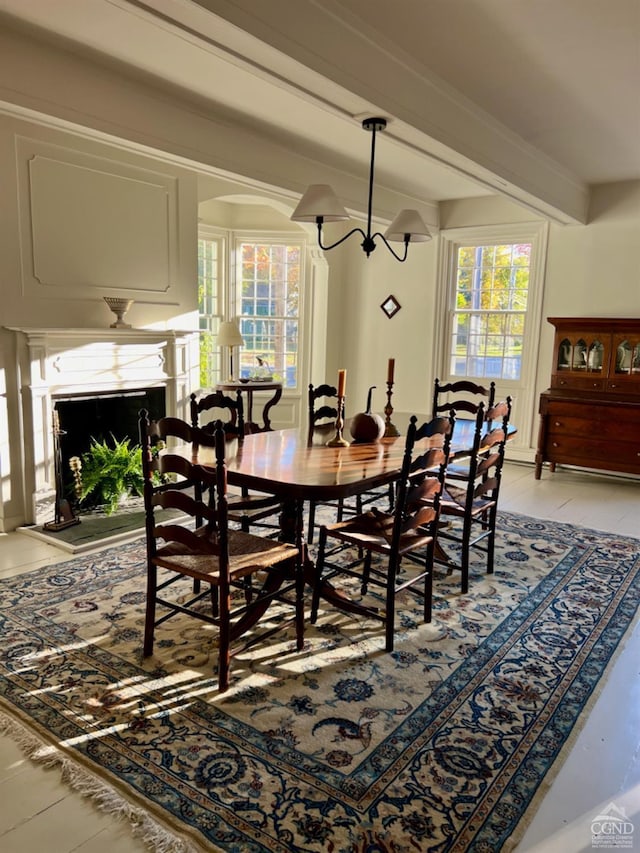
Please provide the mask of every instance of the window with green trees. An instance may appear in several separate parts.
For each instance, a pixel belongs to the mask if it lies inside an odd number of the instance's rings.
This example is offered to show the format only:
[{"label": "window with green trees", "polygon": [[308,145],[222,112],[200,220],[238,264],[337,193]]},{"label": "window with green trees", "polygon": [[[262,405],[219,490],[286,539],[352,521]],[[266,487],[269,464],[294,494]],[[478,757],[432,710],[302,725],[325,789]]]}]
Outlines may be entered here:
[{"label": "window with green trees", "polygon": [[451,375],[493,379],[519,380],[521,375],[523,346],[530,285],[532,242],[520,242],[483,245],[456,245],[454,305],[452,315],[449,355]]}]

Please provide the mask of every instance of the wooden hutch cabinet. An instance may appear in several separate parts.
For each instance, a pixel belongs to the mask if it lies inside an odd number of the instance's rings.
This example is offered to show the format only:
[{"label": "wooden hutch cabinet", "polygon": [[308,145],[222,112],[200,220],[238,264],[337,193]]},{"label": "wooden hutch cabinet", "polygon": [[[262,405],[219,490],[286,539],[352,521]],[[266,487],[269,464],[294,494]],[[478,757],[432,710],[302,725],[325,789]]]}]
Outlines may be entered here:
[{"label": "wooden hutch cabinet", "polygon": [[555,330],[551,387],[539,397],[540,426],[536,456],[535,477],[540,479],[543,463],[548,461],[553,472],[557,463],[640,475],[640,319],[608,318],[577,318],[547,318]]}]

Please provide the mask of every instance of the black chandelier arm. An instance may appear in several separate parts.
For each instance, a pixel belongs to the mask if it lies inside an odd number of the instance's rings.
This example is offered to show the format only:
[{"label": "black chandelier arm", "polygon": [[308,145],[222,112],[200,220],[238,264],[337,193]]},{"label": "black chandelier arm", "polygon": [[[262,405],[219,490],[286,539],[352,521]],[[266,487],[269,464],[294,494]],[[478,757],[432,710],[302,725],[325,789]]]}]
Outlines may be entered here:
[{"label": "black chandelier arm", "polygon": [[325,251],[331,250],[341,244],[354,234],[359,233],[363,238],[362,246],[368,258],[376,247],[375,239],[380,238],[384,244],[394,257],[400,262],[404,262],[407,258],[410,235],[405,235],[404,244],[404,252],[402,256],[397,253],[386,238],[381,232],[377,232],[372,235],[365,234],[362,228],[356,226],[336,241],[329,245],[325,245],[322,240],[322,229],[323,223],[322,219],[318,217],[317,225],[318,235],[318,243],[321,249]]},{"label": "black chandelier arm", "polygon": [[321,249],[325,250],[325,251],[333,249],[342,243],[355,233],[360,233],[366,241],[367,237],[363,230],[359,227],[355,227],[350,231],[338,240],[330,245],[324,245],[322,241],[322,228],[323,222],[319,217],[320,221],[317,221],[318,237],[318,243]]},{"label": "black chandelier arm", "polygon": [[371,236],[372,242],[376,238],[380,238],[391,253],[399,262],[403,262],[406,260],[408,252],[408,247],[410,240],[410,235],[405,235],[404,240],[404,252],[402,256],[397,253],[389,242],[381,232],[377,232]]}]

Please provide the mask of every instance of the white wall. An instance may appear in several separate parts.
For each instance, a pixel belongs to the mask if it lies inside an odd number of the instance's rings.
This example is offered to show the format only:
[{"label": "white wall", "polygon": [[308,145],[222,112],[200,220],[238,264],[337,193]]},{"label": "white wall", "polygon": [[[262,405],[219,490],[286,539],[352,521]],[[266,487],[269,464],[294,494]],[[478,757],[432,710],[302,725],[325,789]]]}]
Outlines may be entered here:
[{"label": "white wall", "polygon": [[[584,226],[558,227],[552,226],[550,232],[543,317],[598,316],[609,317],[640,317],[640,192],[640,181],[598,185],[592,188],[589,224]],[[542,322],[536,394],[548,388],[552,365],[551,360],[554,329],[548,322]]]},{"label": "white wall", "polygon": [[[406,425],[409,414],[428,411],[432,384],[432,330],[434,322],[435,274],[436,241],[410,245],[408,257],[404,263],[398,263],[381,242],[368,259],[354,237],[346,249],[340,303],[341,309],[340,328],[342,364],[333,366],[348,368],[348,386],[347,415],[364,411],[368,387],[374,384],[373,409],[382,414],[386,401],[386,383],[388,358],[395,358],[395,384],[392,404],[398,415],[392,419],[401,428]],[[402,307],[390,320],[380,306],[390,294],[394,296]]]},{"label": "white wall", "polygon": [[[24,478],[24,432],[32,428],[33,401],[31,387],[37,383],[44,366],[24,362],[24,336],[10,329],[107,329],[116,318],[104,301],[103,296],[124,296],[135,300],[125,320],[140,329],[197,329],[197,183],[196,172],[36,123],[0,113],[0,184],[4,189],[0,206],[0,413],[0,529],[7,530],[32,519],[32,487]],[[53,480],[51,472],[42,479]]]},{"label": "white wall", "polygon": [[138,325],[176,328],[176,323],[194,324],[198,298],[191,285],[198,273],[195,243],[197,229],[196,172],[36,123],[0,114],[0,183],[6,190],[2,195],[0,239],[0,278],[3,296],[2,326],[105,326],[114,320],[102,297],[126,295],[136,300],[127,320]]}]

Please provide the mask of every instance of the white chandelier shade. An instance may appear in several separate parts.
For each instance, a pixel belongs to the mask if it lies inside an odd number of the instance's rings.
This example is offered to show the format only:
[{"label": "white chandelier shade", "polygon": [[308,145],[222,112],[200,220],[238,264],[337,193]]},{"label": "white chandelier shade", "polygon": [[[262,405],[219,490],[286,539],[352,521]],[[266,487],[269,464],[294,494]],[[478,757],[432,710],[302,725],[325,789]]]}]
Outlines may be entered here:
[{"label": "white chandelier shade", "polygon": [[326,222],[345,220],[349,219],[349,215],[336,196],[332,188],[326,184],[315,184],[309,186],[300,200],[291,217],[291,221],[310,222],[315,222],[319,215]]},{"label": "white chandelier shade", "polygon": [[409,242],[426,242],[431,239],[431,235],[427,227],[417,210],[406,209],[399,212],[386,231],[384,235],[387,240],[397,242],[403,242],[408,234],[409,236]]}]

